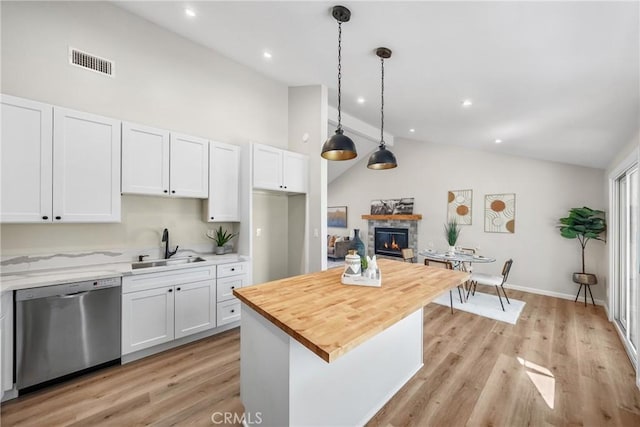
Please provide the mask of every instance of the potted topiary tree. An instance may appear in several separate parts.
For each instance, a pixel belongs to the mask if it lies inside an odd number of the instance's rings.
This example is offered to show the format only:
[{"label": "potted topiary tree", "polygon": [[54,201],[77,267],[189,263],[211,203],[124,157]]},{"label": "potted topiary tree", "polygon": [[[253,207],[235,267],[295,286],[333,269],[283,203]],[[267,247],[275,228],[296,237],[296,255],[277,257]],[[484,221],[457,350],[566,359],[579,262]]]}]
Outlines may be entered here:
[{"label": "potted topiary tree", "polygon": [[[590,285],[597,285],[597,277],[593,274],[585,273],[585,250],[586,246],[591,239],[605,241],[601,236],[606,230],[606,223],[603,211],[593,209],[586,207],[570,209],[568,217],[558,219],[560,223],[558,226],[562,237],[570,239],[578,239],[581,247],[582,270],[581,273],[573,273],[573,281],[581,285],[576,300],[584,284],[585,286],[585,305],[587,288],[591,294]],[[591,295],[592,303],[594,297]]]}]

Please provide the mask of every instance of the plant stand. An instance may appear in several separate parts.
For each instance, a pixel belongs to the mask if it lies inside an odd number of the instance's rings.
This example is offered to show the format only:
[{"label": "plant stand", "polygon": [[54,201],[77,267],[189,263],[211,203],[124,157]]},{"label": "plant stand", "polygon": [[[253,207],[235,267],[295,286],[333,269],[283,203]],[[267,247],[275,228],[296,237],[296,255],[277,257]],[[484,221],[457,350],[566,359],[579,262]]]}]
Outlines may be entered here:
[{"label": "plant stand", "polygon": [[587,289],[588,289],[593,305],[595,306],[594,299],[590,287],[592,285],[597,285],[597,278],[594,274],[584,273],[573,273],[573,282],[580,284],[580,288],[574,301],[576,303],[579,296],[583,286],[585,287],[584,294],[584,301],[585,307],[587,304]]}]

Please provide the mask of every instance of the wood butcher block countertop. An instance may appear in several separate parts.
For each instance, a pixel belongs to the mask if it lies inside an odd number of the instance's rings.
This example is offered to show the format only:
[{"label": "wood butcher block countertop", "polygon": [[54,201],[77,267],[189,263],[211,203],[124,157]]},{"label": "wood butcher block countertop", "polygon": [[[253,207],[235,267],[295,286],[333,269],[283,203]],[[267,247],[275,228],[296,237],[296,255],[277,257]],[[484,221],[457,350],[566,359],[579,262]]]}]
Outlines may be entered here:
[{"label": "wood butcher block countertop", "polygon": [[292,277],[234,290],[235,296],[327,362],[331,362],[427,304],[446,291],[468,280],[469,273],[382,259],[377,261],[382,275],[382,287],[341,285],[342,268],[335,268],[325,271]]}]

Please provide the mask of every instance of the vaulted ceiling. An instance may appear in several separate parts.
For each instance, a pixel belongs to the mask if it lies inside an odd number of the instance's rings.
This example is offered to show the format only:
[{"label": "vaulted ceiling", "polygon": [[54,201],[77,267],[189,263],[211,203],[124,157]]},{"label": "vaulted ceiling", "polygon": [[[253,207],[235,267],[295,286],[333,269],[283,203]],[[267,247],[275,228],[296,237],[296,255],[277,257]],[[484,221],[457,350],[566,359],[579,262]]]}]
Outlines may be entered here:
[{"label": "vaulted ceiling", "polygon": [[[352,1],[344,3],[317,1],[275,2],[136,2],[117,2],[116,4],[157,24],[246,65],[290,86],[321,84],[329,86],[330,103],[336,104],[337,46],[337,24],[331,15],[332,5],[343,4],[352,11],[351,21],[343,24],[343,110],[375,126],[380,122],[380,63],[373,50],[381,45],[392,49],[394,55],[385,62],[385,130],[398,137],[500,152],[533,158],[603,168],[638,131],[640,110],[640,21],[639,2],[448,2]],[[185,16],[185,7],[190,7],[197,16]],[[472,101],[470,108],[461,105],[466,98]]]}]

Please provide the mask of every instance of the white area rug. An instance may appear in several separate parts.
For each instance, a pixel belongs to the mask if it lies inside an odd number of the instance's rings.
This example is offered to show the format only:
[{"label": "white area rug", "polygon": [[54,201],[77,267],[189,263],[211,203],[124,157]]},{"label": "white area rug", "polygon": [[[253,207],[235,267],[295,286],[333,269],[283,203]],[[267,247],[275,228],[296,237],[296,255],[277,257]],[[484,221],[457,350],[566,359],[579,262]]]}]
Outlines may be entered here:
[{"label": "white area rug", "polygon": [[[469,299],[464,303],[460,303],[456,289],[453,289],[453,302],[454,310],[459,310],[464,311],[515,325],[526,302],[510,298],[510,303],[509,305],[503,295],[502,300],[505,307],[505,311],[502,310],[498,296],[479,292],[474,295],[469,294]],[[449,307],[450,303],[449,292],[445,292],[433,301],[438,304]]]}]

